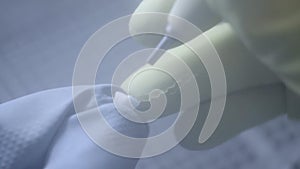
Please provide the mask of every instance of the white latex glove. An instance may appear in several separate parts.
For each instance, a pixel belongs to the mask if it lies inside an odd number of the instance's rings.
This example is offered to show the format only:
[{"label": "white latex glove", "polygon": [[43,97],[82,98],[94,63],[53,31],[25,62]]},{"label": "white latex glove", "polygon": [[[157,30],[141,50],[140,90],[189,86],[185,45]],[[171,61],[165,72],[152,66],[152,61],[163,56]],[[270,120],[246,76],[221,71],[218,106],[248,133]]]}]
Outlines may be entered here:
[{"label": "white latex glove", "polygon": [[250,1],[244,0],[207,0],[211,7],[223,17],[225,21],[229,23],[244,43],[261,61],[272,69],[288,87],[298,94],[300,95],[300,15],[300,1],[296,0],[254,0]]},{"label": "white latex glove", "polygon": [[[207,114],[209,104],[208,100],[218,98],[211,98],[209,80],[205,69],[198,57],[185,46],[180,46],[169,50],[170,53],[174,53],[184,61],[196,75],[201,95],[201,105],[196,124],[188,136],[183,142],[183,145],[192,149],[199,149],[211,147],[219,144],[248,128],[258,125],[279,115],[287,112],[291,114],[299,111],[299,96],[285,88],[285,84],[282,81],[282,76],[278,77],[278,71],[274,71],[274,66],[270,66],[272,71],[256,57],[256,54],[249,50],[240,39],[239,35],[243,35],[243,33],[237,35],[230,24],[225,23],[214,26],[204,34],[213,44],[221,58],[226,74],[228,95],[225,109],[221,123],[209,140],[203,144],[198,144],[197,139],[202,128]],[[132,75],[123,84],[123,89],[137,98],[145,99],[152,89],[160,89],[164,91],[175,83],[172,78],[151,68],[157,68],[166,69],[172,67],[177,67],[180,65],[174,65],[176,57],[166,57],[162,56],[153,66],[147,65],[139,70],[137,76]],[[144,0],[137,9],[135,13],[152,12],[159,12],[168,13],[172,6],[174,0],[161,1],[157,0]],[[141,22],[141,19],[137,19],[133,16],[130,27],[133,34],[143,30],[152,18],[145,18],[146,22]],[[172,104],[168,106],[166,111],[173,114],[176,110],[174,105],[178,104],[179,92],[166,92],[167,97],[172,100]],[[232,20],[236,19],[230,11],[232,10],[225,5],[228,1],[215,1],[209,4],[213,7],[215,2],[224,14]],[[197,46],[197,50],[205,55],[205,51],[210,45],[200,36],[192,40],[191,43]],[[142,36],[137,39],[148,45],[153,45],[160,39],[156,37],[146,36]],[[290,75],[296,75],[294,79],[287,82],[296,82],[299,77],[299,66],[290,67],[293,71]],[[293,61],[297,60],[299,65],[299,57],[293,57]],[[202,9],[194,15],[201,15]],[[251,10],[255,13],[256,8],[252,6]],[[218,20],[217,16],[213,21],[214,22]],[[259,27],[258,23],[253,28]],[[242,27],[238,27],[241,33]],[[294,64],[296,62],[289,62],[290,64]],[[292,41],[294,46],[296,41]],[[288,62],[283,61],[283,65]],[[291,69],[286,66],[286,70]],[[180,68],[176,73],[180,73]],[[293,87],[295,93],[297,89]],[[243,2],[235,2],[239,4]],[[280,65],[280,62],[275,63]]]}]

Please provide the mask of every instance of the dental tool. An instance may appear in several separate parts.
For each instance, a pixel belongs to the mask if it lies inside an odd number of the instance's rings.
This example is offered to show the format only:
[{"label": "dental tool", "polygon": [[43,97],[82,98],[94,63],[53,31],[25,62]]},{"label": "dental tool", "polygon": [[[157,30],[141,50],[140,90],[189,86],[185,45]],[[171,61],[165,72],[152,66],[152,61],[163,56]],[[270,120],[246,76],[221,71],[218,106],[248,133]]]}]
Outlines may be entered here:
[{"label": "dental tool", "polygon": [[170,37],[169,37],[165,35],[159,43],[155,48],[154,50],[148,58],[147,63],[151,65],[154,65],[157,60],[162,56],[162,55],[163,54],[158,52],[163,48],[167,49],[168,48],[173,44],[173,40],[171,41]]},{"label": "dental tool", "polygon": [[[175,0],[175,1],[169,13],[170,16],[176,16],[185,19],[193,24],[199,28],[203,31],[207,30],[221,21],[209,8],[205,1],[203,0]],[[165,49],[165,50],[169,49],[174,46],[176,40],[167,35],[164,35],[164,36],[160,41],[148,58],[147,61],[148,64],[152,65],[162,56],[161,49]],[[167,21],[166,28],[165,27],[166,34],[170,34],[174,31],[176,31],[176,27],[178,27],[177,22],[177,20],[173,17],[169,17]],[[200,15],[194,15],[198,13],[199,13],[199,9],[200,11]]]}]

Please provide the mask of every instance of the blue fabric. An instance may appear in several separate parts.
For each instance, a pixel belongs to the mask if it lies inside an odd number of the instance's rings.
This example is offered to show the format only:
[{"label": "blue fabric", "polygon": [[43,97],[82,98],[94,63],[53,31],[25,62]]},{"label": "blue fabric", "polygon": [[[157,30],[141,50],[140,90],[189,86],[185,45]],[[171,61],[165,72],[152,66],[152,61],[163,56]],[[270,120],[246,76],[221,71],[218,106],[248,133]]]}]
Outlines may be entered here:
[{"label": "blue fabric", "polygon": [[[72,90],[70,87],[45,91],[20,98],[0,105],[0,169],[37,169],[41,168],[52,169],[94,169],[98,168],[105,169],[116,169],[120,168],[125,169],[135,168],[138,159],[123,158],[112,154],[102,149],[94,143],[90,139],[83,130],[80,125],[74,110],[72,99]],[[132,123],[120,116],[112,103],[112,98],[110,94],[111,86],[107,85],[103,85],[96,88],[97,100],[101,103],[100,108],[106,119],[115,129],[131,136],[144,137],[148,136],[148,126],[141,124]],[[107,138],[104,131],[103,139]]]}]

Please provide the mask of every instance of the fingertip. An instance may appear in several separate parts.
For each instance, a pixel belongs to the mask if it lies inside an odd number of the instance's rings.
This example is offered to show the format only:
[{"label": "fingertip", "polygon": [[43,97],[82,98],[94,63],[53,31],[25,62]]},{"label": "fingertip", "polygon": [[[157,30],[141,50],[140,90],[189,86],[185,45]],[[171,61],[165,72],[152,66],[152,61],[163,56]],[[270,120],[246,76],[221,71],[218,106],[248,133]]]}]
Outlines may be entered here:
[{"label": "fingertip", "polygon": [[[133,14],[130,20],[129,26],[130,34],[134,36],[141,44],[151,47],[155,47],[161,38],[161,36],[159,35],[149,34],[138,35],[148,30],[158,30],[158,26],[161,25],[163,26],[162,20],[158,18],[158,15],[151,15],[148,13],[169,13],[175,0],[163,0],[165,1],[157,0],[145,0],[141,2],[141,3],[137,8]],[[161,27],[162,31],[164,31],[164,27]],[[151,29],[151,27],[155,27],[155,29]]]}]

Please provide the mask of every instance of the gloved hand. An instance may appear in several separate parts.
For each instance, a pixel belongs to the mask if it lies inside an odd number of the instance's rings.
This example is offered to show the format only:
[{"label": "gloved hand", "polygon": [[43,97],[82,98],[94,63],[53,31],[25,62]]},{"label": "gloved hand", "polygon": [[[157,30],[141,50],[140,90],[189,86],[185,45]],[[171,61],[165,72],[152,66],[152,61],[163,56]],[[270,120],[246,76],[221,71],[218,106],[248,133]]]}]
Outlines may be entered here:
[{"label": "gloved hand", "polygon": [[[291,14],[295,15],[288,15],[287,10],[282,15],[278,13],[278,17],[272,18],[272,12],[276,9],[281,7],[257,0],[247,4],[243,1],[212,1],[208,4],[230,23],[221,23],[204,32],[205,36],[210,40],[216,49],[224,66],[227,82],[227,88],[228,92],[226,105],[222,120],[211,138],[203,144],[198,144],[197,139],[201,130],[204,125],[209,105],[208,100],[218,98],[211,98],[210,91],[209,80],[204,66],[196,55],[183,45],[169,50],[168,53],[172,53],[177,56],[187,64],[196,76],[201,96],[201,104],[196,124],[188,136],[183,142],[183,145],[192,149],[199,149],[211,147],[219,144],[248,128],[258,125],[283,113],[295,114],[298,113],[299,107],[296,103],[300,101],[299,96],[294,92],[299,92],[300,82],[299,84],[300,70],[298,64],[300,64],[300,59],[297,55],[297,42],[295,39],[300,36],[292,37],[292,35],[298,35],[299,25],[295,24],[300,21],[296,19],[296,9]],[[180,67],[176,63],[177,57],[168,57],[166,53],[153,65],[146,65],[135,73],[124,82],[122,88],[137,98],[143,99],[147,99],[147,95],[154,89],[159,89],[165,91],[176,82],[171,77],[158,71],[157,68],[167,70],[171,67]],[[144,0],[136,10],[136,14],[147,12],[157,12],[168,13],[172,6],[174,0],[161,1],[157,0]],[[133,15],[130,26],[133,36],[155,22],[155,18],[145,18],[145,22],[141,22],[142,18],[136,17]],[[206,54],[206,49],[211,45],[204,41],[202,35],[192,40],[190,43],[196,46],[198,53]],[[177,87],[176,92],[166,92],[167,97],[172,100],[166,111],[173,114],[176,110],[171,108],[179,102],[179,90]],[[154,37],[148,36],[139,36],[137,39],[146,45],[153,47],[159,40],[159,38]],[[211,22],[204,19],[199,28],[205,30],[201,25],[211,24],[217,21],[219,17],[217,15],[208,17],[213,21]],[[201,16],[203,11],[208,11],[199,9],[199,13],[193,13],[197,16]],[[286,38],[289,43],[287,44],[280,40]],[[254,17],[258,9],[261,15]],[[181,74],[180,68],[173,73]],[[285,85],[288,85],[293,92],[286,89]],[[244,24],[247,20],[242,19],[251,19],[249,23]],[[275,22],[277,18],[281,22]],[[299,4],[296,0],[292,2]],[[238,3],[241,7],[234,5]],[[276,35],[276,31],[281,33]],[[251,36],[257,32],[256,36]],[[261,56],[265,53],[265,57]],[[281,4],[286,3],[282,1]]]},{"label": "gloved hand", "polygon": [[[80,169],[93,169],[98,168],[109,169],[113,168],[118,169],[129,168],[127,169],[135,168],[138,159],[123,158],[110,153],[97,146],[88,136],[84,131],[79,122],[75,113],[72,96],[72,87],[63,88],[45,91],[26,96],[0,105],[0,169],[26,169],[30,168],[35,169],[61,169],[65,168]],[[146,137],[148,134],[148,125],[134,124],[123,118],[116,110],[112,102],[111,87],[103,85],[99,86],[95,89],[97,100],[100,106],[101,112],[111,126],[118,131],[127,135],[134,137]],[[75,99],[81,99],[82,106],[86,106],[87,111],[94,107],[88,104],[91,98],[89,94],[95,90],[91,89],[79,94],[82,96],[75,96]],[[98,137],[105,141],[117,143],[119,142],[107,132],[99,128]],[[143,147],[137,146],[134,150],[141,151]],[[87,116],[88,112],[78,112],[83,116]],[[89,123],[95,123],[94,119],[90,119]],[[128,146],[120,142],[119,146]]]},{"label": "gloved hand", "polygon": [[257,0],[251,1],[241,0],[206,0],[213,9],[222,16],[225,21],[229,23],[248,48],[265,64],[274,71],[287,86],[295,92],[300,95],[300,51],[299,47],[300,33],[300,2],[296,0],[289,0],[285,1],[279,0]]}]

